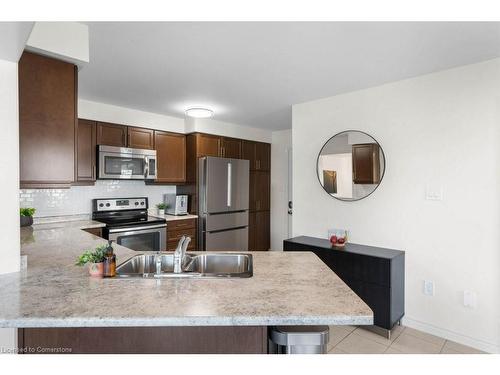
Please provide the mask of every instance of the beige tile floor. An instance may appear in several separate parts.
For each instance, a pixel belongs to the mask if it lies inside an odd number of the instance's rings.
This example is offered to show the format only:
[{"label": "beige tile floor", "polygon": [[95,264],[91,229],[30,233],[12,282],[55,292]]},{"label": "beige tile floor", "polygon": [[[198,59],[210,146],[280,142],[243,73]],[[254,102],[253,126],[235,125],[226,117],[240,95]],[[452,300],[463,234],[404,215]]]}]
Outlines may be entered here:
[{"label": "beige tile floor", "polygon": [[472,354],[485,353],[476,349],[460,344],[404,326],[397,326],[393,329],[390,340],[372,332],[360,327],[350,326],[330,326],[330,340],[328,349],[330,354]]}]

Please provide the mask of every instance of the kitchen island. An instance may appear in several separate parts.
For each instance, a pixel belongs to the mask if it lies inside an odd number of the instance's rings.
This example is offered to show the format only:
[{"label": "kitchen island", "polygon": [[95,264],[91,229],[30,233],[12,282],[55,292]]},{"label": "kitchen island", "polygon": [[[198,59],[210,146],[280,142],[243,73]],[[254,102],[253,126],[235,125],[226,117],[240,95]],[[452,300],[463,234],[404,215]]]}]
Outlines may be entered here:
[{"label": "kitchen island", "polygon": [[[86,269],[74,265],[77,256],[85,250],[107,242],[103,239],[81,230],[104,225],[94,221],[75,221],[36,225],[21,230],[22,255],[27,255],[28,268],[20,272],[0,276],[0,327],[20,327],[19,346],[70,346],[72,352],[152,352],[199,353],[212,352],[263,353],[267,351],[267,327],[277,325],[373,325],[373,314],[369,307],[333,272],[311,252],[253,252],[254,277],[238,279],[97,279],[89,277]],[[138,253],[114,243],[118,264]]]}]

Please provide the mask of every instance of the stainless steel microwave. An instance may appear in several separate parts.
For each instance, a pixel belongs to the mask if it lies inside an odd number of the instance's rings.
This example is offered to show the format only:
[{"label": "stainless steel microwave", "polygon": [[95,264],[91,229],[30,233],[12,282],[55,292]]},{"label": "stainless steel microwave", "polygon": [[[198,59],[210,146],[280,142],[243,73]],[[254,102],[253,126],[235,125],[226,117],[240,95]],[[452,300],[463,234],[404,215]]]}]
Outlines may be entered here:
[{"label": "stainless steel microwave", "polygon": [[98,155],[98,179],[125,179],[144,180],[155,179],[157,172],[156,151],[152,150],[118,147],[99,145],[97,151]]}]

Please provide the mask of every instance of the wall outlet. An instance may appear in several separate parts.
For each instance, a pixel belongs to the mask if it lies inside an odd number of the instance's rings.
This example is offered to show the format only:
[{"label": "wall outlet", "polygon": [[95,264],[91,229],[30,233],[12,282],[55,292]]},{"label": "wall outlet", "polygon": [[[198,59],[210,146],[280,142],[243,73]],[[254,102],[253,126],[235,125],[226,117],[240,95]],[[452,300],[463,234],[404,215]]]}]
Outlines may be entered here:
[{"label": "wall outlet", "polygon": [[474,308],[476,307],[477,297],[476,293],[472,291],[464,291],[463,294],[463,304],[465,307]]},{"label": "wall outlet", "polygon": [[434,296],[434,285],[433,281],[430,281],[424,280],[423,285],[423,293],[426,295],[430,296]]}]

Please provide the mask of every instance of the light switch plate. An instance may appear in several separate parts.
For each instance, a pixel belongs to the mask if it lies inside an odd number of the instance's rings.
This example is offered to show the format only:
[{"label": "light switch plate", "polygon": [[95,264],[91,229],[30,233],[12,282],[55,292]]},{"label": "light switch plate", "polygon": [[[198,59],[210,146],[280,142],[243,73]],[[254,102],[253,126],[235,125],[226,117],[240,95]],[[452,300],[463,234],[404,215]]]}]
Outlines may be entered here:
[{"label": "light switch plate", "polygon": [[431,184],[427,184],[425,194],[425,199],[428,200],[439,201],[443,200],[443,187],[440,185]]},{"label": "light switch plate", "polygon": [[464,291],[463,296],[464,300],[463,303],[465,307],[474,308],[476,307],[476,299],[477,301],[476,293],[472,291],[466,291],[468,290]]},{"label": "light switch plate", "polygon": [[434,285],[433,281],[424,280],[423,285],[423,293],[426,295],[430,296],[434,296]]}]

